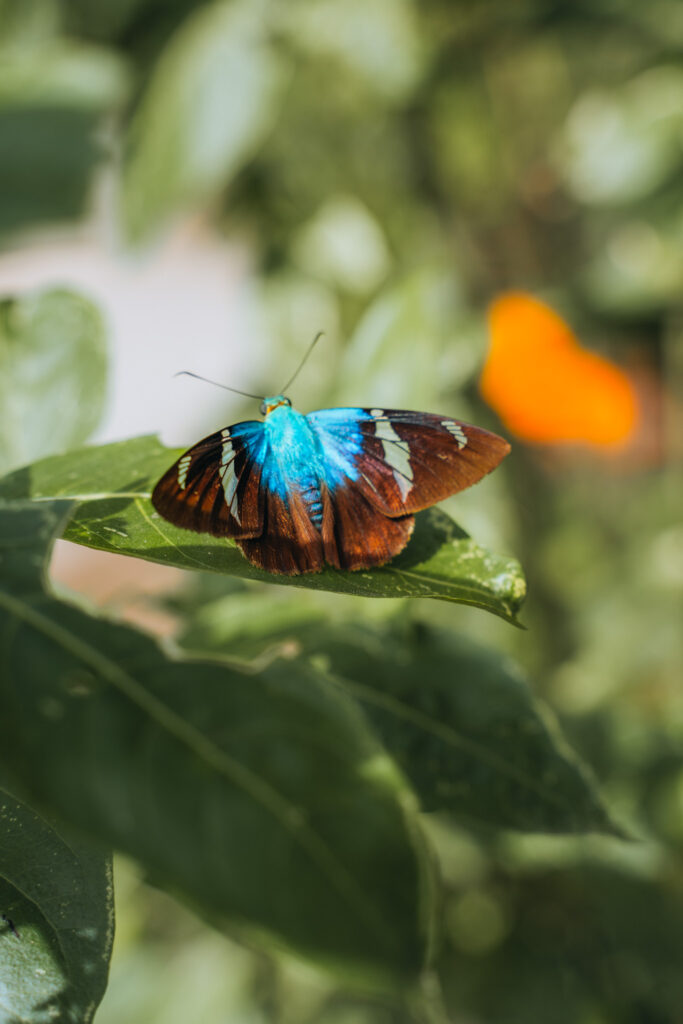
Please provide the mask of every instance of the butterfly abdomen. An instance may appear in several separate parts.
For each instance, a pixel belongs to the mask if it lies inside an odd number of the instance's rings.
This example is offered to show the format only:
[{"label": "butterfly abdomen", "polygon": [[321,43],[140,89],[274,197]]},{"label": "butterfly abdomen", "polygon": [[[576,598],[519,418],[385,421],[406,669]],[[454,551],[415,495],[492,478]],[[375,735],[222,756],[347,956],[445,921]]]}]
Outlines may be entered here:
[{"label": "butterfly abdomen", "polygon": [[264,426],[268,434],[269,451],[272,463],[269,479],[270,486],[279,493],[284,502],[290,505],[293,494],[301,502],[313,526],[319,533],[322,526],[323,510],[320,476],[320,455],[315,439],[302,415],[288,406],[280,406],[268,415]]},{"label": "butterfly abdomen", "polygon": [[323,506],[320,486],[317,480],[311,480],[307,485],[303,487],[300,493],[301,498],[305,506],[310,519],[318,531],[321,529],[323,517]]}]

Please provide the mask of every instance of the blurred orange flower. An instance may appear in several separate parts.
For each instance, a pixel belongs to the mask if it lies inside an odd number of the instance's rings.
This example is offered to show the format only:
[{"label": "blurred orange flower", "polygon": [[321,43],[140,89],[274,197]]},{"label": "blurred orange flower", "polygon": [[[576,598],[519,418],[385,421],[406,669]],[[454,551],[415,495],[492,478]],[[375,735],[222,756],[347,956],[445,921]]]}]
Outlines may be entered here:
[{"label": "blurred orange flower", "polygon": [[580,442],[607,449],[624,444],[632,437],[638,422],[638,404],[634,387],[626,373],[608,360],[583,348],[570,329],[554,311],[527,293],[506,293],[494,301],[489,309],[490,347],[480,381],[481,394],[511,432],[523,441],[541,443]]}]

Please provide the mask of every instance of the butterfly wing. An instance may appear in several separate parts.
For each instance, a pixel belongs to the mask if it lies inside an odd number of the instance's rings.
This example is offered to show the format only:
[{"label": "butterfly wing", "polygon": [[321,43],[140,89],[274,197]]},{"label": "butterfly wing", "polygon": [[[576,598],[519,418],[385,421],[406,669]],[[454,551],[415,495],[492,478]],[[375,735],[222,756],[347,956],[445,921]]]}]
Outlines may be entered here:
[{"label": "butterfly wing", "polygon": [[483,429],[447,417],[410,411],[352,408],[320,410],[306,417],[318,436],[332,477],[330,491],[335,492],[335,474],[344,478],[346,487],[355,487],[375,509],[387,517],[402,517],[424,509],[475,483],[497,466],[510,449],[509,444],[497,435]]},{"label": "butterfly wing", "polygon": [[311,508],[304,492],[284,474],[275,454],[271,453],[262,476],[260,497],[263,509],[262,528],[259,534],[237,541],[244,554],[253,565],[273,573],[289,575],[320,571],[323,567],[325,560],[321,534],[311,516]]},{"label": "butterfly wing", "polygon": [[321,532],[326,562],[338,568],[348,570],[364,569],[386,564],[406,546],[414,527],[414,515],[406,515],[390,518],[377,509],[348,478],[331,489],[323,485],[323,499],[324,511]]},{"label": "butterfly wing", "polygon": [[321,571],[326,563],[340,569],[355,570],[386,563],[405,546],[413,529],[414,517],[389,518],[377,510],[358,489],[350,483],[330,491],[323,482],[319,485],[322,514],[319,524],[312,519],[310,506],[301,492],[291,488],[285,498],[269,487],[264,488],[264,527],[261,535],[247,539],[238,539],[237,543],[251,563],[270,572],[289,575]]},{"label": "butterfly wing", "polygon": [[238,539],[256,536],[263,530],[264,510],[264,497],[261,485],[261,477],[266,448],[263,424],[257,421],[247,421],[212,434],[189,449],[163,476],[152,491],[152,504],[164,518],[185,529]]}]

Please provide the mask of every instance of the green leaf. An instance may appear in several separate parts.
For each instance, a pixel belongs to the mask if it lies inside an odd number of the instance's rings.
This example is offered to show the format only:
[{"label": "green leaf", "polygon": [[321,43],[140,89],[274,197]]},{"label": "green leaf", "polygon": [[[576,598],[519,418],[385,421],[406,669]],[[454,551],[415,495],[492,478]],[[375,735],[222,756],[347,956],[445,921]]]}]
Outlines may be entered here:
[{"label": "green leaf", "polygon": [[589,205],[626,205],[650,195],[675,173],[680,165],[681,112],[683,101],[683,70],[675,65],[661,63],[614,87],[589,88],[581,93],[570,111],[557,147],[558,170],[578,200]]},{"label": "green leaf", "polygon": [[450,518],[436,508],[417,515],[415,532],[407,548],[388,565],[367,571],[343,572],[329,568],[320,573],[296,577],[274,576],[250,565],[233,542],[180,530],[158,516],[148,498],[156,481],[181,452],[164,448],[154,437],[144,437],[41,461],[0,481],[0,498],[15,499],[68,497],[79,503],[64,533],[65,538],[88,546],[184,568],[224,573],[285,585],[374,597],[429,597],[478,606],[514,623],[525,595],[525,581],[516,560],[491,553],[474,542]]},{"label": "green leaf", "polygon": [[128,68],[121,56],[111,49],[57,36],[62,5],[44,0],[2,0],[0,10],[0,232],[11,232],[37,224],[44,232],[46,223],[79,217],[89,201],[91,178],[104,153],[97,132],[103,116],[121,107],[128,93]]},{"label": "green leaf", "polygon": [[410,274],[398,283],[385,289],[369,307],[359,323],[344,353],[344,358],[336,384],[337,394],[355,394],[355,401],[360,405],[419,408],[434,408],[442,381],[435,371],[450,335],[456,308],[456,296],[451,273],[434,268],[426,268]]},{"label": "green leaf", "polygon": [[192,14],[176,33],[159,60],[132,127],[130,156],[124,178],[124,213],[131,236],[136,240],[157,227],[170,214],[216,195],[255,152],[273,123],[284,81],[283,63],[268,43],[267,4],[259,0],[234,0],[209,4]]},{"label": "green leaf", "polygon": [[538,704],[518,669],[507,658],[464,637],[418,623],[385,628],[314,629],[304,644],[305,651],[360,702],[375,730],[412,783],[426,811],[447,811],[462,819],[529,832],[580,833],[592,831],[623,835],[609,818],[590,773],[566,743],[549,712]]},{"label": "green leaf", "polygon": [[105,391],[106,360],[104,325],[96,307],[81,296],[63,290],[51,290],[0,302],[0,473],[45,455],[65,450],[84,442],[97,424],[102,413]]},{"label": "green leaf", "polygon": [[36,1024],[49,1020],[86,1024],[91,1021],[106,987],[113,934],[113,900],[110,859],[71,837],[67,840],[53,827],[0,785],[0,1020]]},{"label": "green leaf", "polygon": [[45,231],[46,223],[74,219],[82,215],[90,192],[90,184],[97,164],[102,156],[95,137],[100,114],[80,108],[16,108],[0,109],[0,232],[10,232],[36,225]]},{"label": "green leaf", "polygon": [[292,253],[294,261],[312,276],[327,282],[333,287],[361,295],[366,295],[374,291],[389,271],[390,257],[387,244],[379,224],[364,204],[353,195],[336,194],[326,200],[311,220],[304,224],[292,240]]},{"label": "green leaf", "polygon": [[290,659],[295,651],[358,700],[379,737],[411,782],[425,811],[450,813],[459,819],[530,832],[623,834],[609,818],[590,773],[565,742],[548,711],[535,700],[521,673],[509,659],[453,633],[399,617],[387,624],[331,623],[314,604],[275,600],[264,606],[258,594],[243,594],[204,603],[191,612],[180,641],[187,650],[223,651],[245,659],[275,658],[281,650]]},{"label": "green leaf", "polygon": [[125,100],[128,89],[127,69],[122,59],[112,51],[105,48],[54,38],[35,46],[8,48],[2,55],[3,74],[0,78],[0,108],[68,108],[76,110],[104,111],[121,105]]},{"label": "green leaf", "polygon": [[49,539],[68,507],[64,501],[0,506],[0,660],[7,669],[0,680],[0,719],[3,723],[2,755],[9,774],[33,800],[90,837],[138,858],[158,881],[175,888],[211,918],[253,941],[273,940],[325,965],[364,972],[368,980],[414,979],[424,961],[430,915],[428,862],[413,815],[413,798],[389,757],[377,744],[353,701],[305,666],[277,665],[261,673],[238,670],[226,663],[168,658],[150,638],[129,628],[92,617],[44,592],[41,573]]},{"label": "green leaf", "polygon": [[308,52],[338,73],[337,65],[389,102],[399,102],[410,97],[418,82],[424,65],[424,52],[415,7],[406,0],[375,0],[371,4],[358,0],[320,0],[316,3],[294,4],[282,22],[282,29],[291,39],[293,45]]}]

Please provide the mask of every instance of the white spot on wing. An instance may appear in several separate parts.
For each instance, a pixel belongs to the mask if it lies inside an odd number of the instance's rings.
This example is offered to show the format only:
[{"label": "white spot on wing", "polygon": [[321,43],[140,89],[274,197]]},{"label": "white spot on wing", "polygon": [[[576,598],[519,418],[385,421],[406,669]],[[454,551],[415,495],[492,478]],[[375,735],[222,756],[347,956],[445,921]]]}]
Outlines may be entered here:
[{"label": "white spot on wing", "polygon": [[460,424],[455,421],[449,420],[444,420],[441,424],[455,439],[459,449],[461,449],[467,446],[468,440]]},{"label": "white spot on wing", "polygon": [[377,489],[370,478],[366,474],[362,473],[361,474],[362,477],[368,485],[375,493],[379,495]]},{"label": "white spot on wing", "polygon": [[225,497],[230,513],[237,522],[241,523],[238,504],[236,500],[236,492],[239,481],[234,469],[235,455],[234,447],[227,429],[220,432],[224,438],[222,449],[220,473]]},{"label": "white spot on wing", "polygon": [[376,438],[382,442],[384,460],[391,468],[403,502],[412,488],[413,472],[410,462],[410,447],[408,443],[400,438],[389,420],[384,418],[384,410],[370,410],[375,419],[374,428]]},{"label": "white spot on wing", "polygon": [[188,454],[180,459],[178,463],[178,484],[181,489],[185,489],[187,480],[187,476],[190,464],[192,460],[192,456]]},{"label": "white spot on wing", "polygon": [[405,476],[400,473],[395,471],[393,474],[395,481],[399,489],[401,496],[401,498],[404,502],[412,487],[412,483],[410,480],[406,480]]},{"label": "white spot on wing", "polygon": [[224,441],[222,447],[221,464],[224,468],[234,458],[234,448],[232,443],[229,439]]}]

